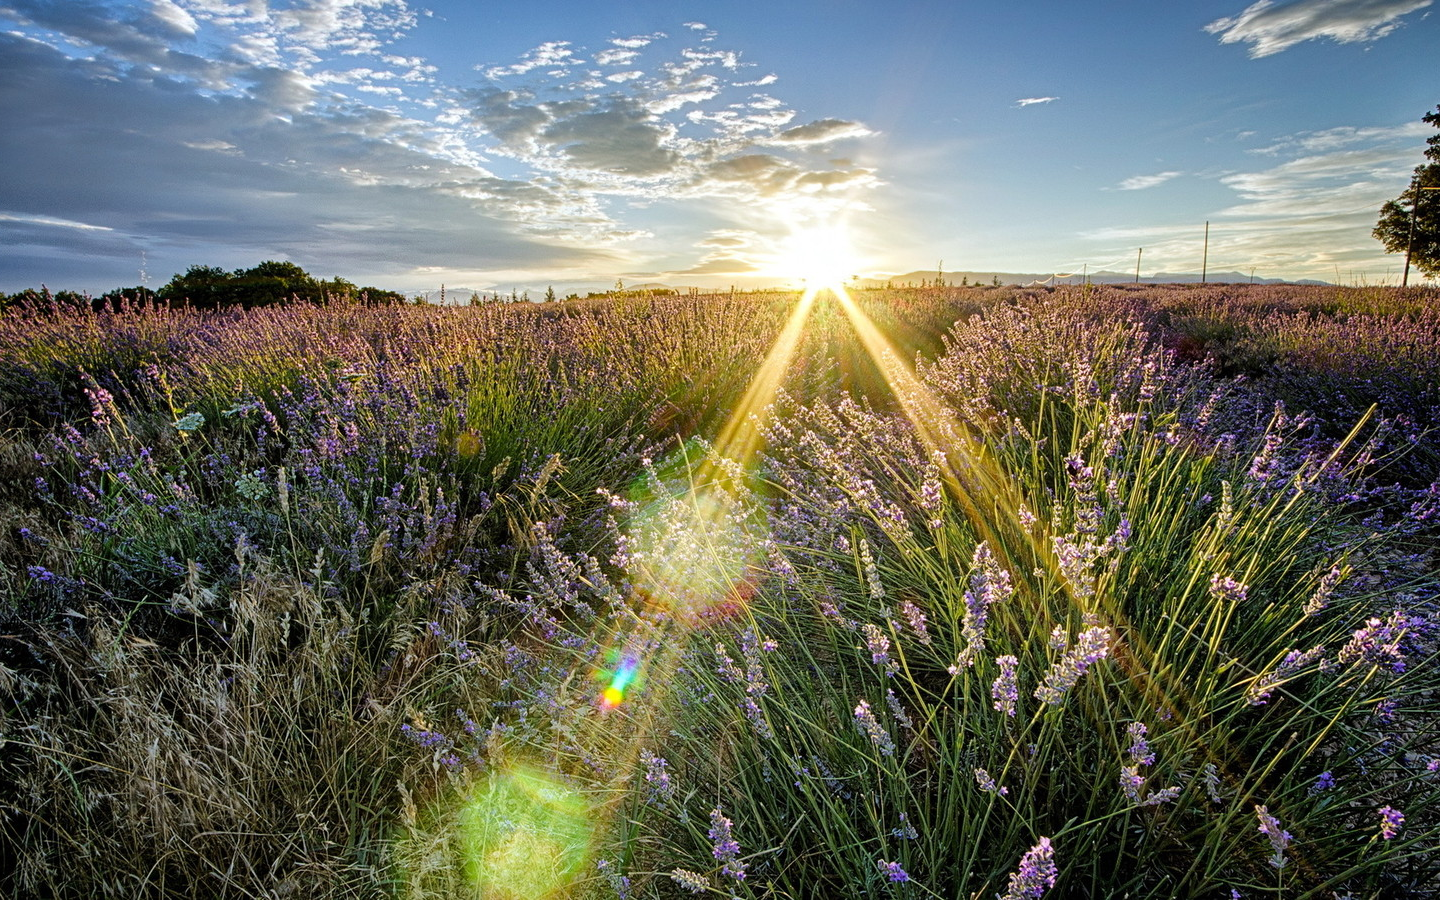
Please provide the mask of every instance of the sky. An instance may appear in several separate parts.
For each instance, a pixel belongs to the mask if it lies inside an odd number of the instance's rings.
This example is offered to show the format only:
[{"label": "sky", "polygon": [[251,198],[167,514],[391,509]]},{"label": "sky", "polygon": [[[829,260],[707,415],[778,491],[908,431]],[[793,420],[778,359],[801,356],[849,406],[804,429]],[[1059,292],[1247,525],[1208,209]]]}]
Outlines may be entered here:
[{"label": "sky", "polygon": [[1244,0],[1055,2],[796,0],[587,0],[583,2],[459,0],[0,0],[0,292],[39,286],[96,293],[120,286],[158,287],[193,264],[245,269],[265,259],[291,260],[311,273],[400,291],[591,289],[648,283],[705,287],[795,285],[808,262],[871,278],[923,269],[1048,273],[1108,270],[1177,273],[1207,270],[1367,284],[1398,283],[1402,261],[1370,237],[1381,203],[1402,193],[1433,129],[1419,120],[1440,103],[1440,7],[1431,0]]}]

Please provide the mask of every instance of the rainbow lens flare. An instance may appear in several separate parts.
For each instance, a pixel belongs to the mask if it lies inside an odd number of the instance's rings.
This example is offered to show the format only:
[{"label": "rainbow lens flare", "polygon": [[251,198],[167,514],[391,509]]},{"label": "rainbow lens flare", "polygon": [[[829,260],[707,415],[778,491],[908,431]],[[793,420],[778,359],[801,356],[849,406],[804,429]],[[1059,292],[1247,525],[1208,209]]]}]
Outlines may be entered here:
[{"label": "rainbow lens flare", "polygon": [[611,677],[609,685],[602,691],[601,700],[602,707],[609,709],[616,708],[623,702],[626,692],[635,681],[639,672],[640,664],[636,658],[628,656],[621,660]]}]

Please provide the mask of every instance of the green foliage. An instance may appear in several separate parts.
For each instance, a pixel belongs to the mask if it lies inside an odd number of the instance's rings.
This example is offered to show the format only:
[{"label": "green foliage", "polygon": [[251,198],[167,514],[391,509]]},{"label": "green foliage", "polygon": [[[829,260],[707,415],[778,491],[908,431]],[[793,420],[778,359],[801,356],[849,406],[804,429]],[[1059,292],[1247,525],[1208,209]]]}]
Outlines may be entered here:
[{"label": "green foliage", "polygon": [[361,288],[339,277],[328,281],[314,278],[293,262],[265,261],[249,269],[236,269],[231,273],[214,266],[196,265],[175,276],[156,293],[160,299],[176,304],[187,303],[201,310],[235,306],[250,308],[298,301],[317,303],[332,299],[366,300],[372,304],[403,303],[403,295],[370,287]]},{"label": "green foliage", "polygon": [[[1440,133],[1427,139],[1426,162],[1416,167],[1409,186],[1401,196],[1386,203],[1382,208],[1379,220],[1372,234],[1390,253],[1409,253],[1410,262],[1428,277],[1440,277]],[[1440,129],[1440,105],[1436,110],[1424,116],[1423,121]]]}]

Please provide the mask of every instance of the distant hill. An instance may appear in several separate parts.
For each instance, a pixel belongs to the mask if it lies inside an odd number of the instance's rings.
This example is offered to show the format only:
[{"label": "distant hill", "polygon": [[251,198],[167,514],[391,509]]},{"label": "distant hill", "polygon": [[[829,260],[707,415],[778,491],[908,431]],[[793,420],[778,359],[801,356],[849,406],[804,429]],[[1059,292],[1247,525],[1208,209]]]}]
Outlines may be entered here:
[{"label": "distant hill", "polygon": [[[1001,284],[1075,284],[1084,280],[1100,284],[1135,283],[1135,274],[1102,270],[1084,275],[1077,273],[1061,277],[1053,273],[1016,273],[985,271],[964,271],[944,272],[940,274],[947,285],[973,284],[990,285],[998,278]],[[1206,283],[1306,284],[1311,285],[1324,285],[1328,282],[1309,280],[1290,281],[1283,279],[1253,277],[1243,272],[1208,272],[1204,279]],[[884,279],[859,279],[862,287],[880,287],[888,283],[893,286],[918,285],[935,281],[937,272],[918,270]],[[1174,283],[1198,283],[1203,280],[1199,273],[1172,273],[1161,272],[1140,278],[1140,283],[1149,284]]]}]

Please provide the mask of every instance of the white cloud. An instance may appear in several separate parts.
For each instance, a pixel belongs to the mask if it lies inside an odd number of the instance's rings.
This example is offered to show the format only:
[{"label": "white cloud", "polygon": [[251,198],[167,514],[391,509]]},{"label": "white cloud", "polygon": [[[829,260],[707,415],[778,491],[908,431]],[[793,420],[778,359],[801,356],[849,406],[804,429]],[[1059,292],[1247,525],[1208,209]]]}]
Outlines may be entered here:
[{"label": "white cloud", "polygon": [[1343,126],[1316,132],[1304,132],[1283,138],[1274,144],[1252,151],[1259,154],[1274,155],[1283,151],[1299,151],[1309,152],[1333,150],[1358,143],[1373,143],[1379,141],[1398,141],[1415,140],[1417,144],[1430,135],[1431,127],[1427,123],[1416,121],[1397,127],[1372,127],[1362,128]]},{"label": "white cloud", "polygon": [[194,35],[198,29],[198,23],[190,14],[170,0],[152,0],[152,14],[158,20],[176,32],[187,35]]},{"label": "white cloud", "polygon": [[486,76],[493,79],[525,74],[537,69],[563,66],[584,62],[575,56],[568,41],[553,41],[546,42],[524,54],[519,62],[510,65],[485,67],[483,71]]},{"label": "white cloud", "polygon": [[6,213],[0,213],[0,222],[12,222],[88,231],[114,231],[109,226],[100,226],[47,216],[27,215],[21,215]]},{"label": "white cloud", "polygon": [[664,32],[655,32],[647,35],[639,35],[626,38],[612,38],[609,42],[617,47],[633,50],[637,50],[647,46],[657,40],[667,37]]},{"label": "white cloud", "polygon": [[[1392,127],[1347,127],[1283,137],[1270,151],[1279,158],[1267,167],[1219,176],[1219,182],[1234,192],[1235,202],[1210,214],[1209,270],[1288,272],[1295,276],[1335,280],[1335,270],[1365,272],[1374,282],[1383,279],[1387,265],[1394,265],[1371,235],[1381,205],[1402,193],[1418,156],[1413,124]],[[1174,271],[1198,271],[1204,235],[1197,225],[1108,229],[1091,236],[1110,242],[1143,246],[1146,263]]]},{"label": "white cloud", "polygon": [[593,58],[597,65],[627,65],[639,56],[639,51],[613,48],[598,52]]},{"label": "white cloud", "polygon": [[1295,0],[1277,5],[1271,0],[1258,0],[1236,16],[1215,20],[1205,27],[1206,32],[1219,35],[1222,43],[1244,42],[1250,44],[1249,57],[1258,58],[1278,53],[1304,41],[1328,38],[1340,43],[1367,42],[1378,40],[1400,27],[1403,16],[1431,5],[1432,0]]},{"label": "white cloud", "polygon": [[[252,0],[150,0],[138,13],[97,4],[56,4],[43,0],[0,0],[0,83],[24,73],[30,91],[0,93],[8,147],[30,149],[7,154],[7,183],[0,190],[0,278],[38,283],[62,259],[80,259],[115,280],[88,285],[102,289],[133,281],[138,255],[147,252],[150,272],[201,263],[235,266],[272,256],[385,284],[384,272],[581,270],[590,264],[610,273],[647,231],[633,210],[656,204],[703,202],[711,222],[780,220],[782,211],[836,208],[881,183],[874,169],[825,154],[831,142],[871,135],[864,123],[824,118],[791,128],[796,112],[781,98],[750,92],[777,79],[735,84],[738,51],[667,43],[662,33],[614,38],[597,51],[562,40],[546,41],[513,61],[492,60],[476,68],[494,80],[476,89],[442,83],[435,65],[391,48],[418,18],[402,0],[309,0],[280,7]],[[134,133],[127,141],[53,140],[58,121],[71,132],[123,120]],[[720,273],[744,271],[744,246],[726,248],[719,232],[699,264]],[[643,48],[655,66],[628,66]],[[584,70],[586,56],[607,69]]]},{"label": "white cloud", "polygon": [[1182,174],[1177,171],[1168,171],[1154,174],[1133,176],[1122,181],[1118,186],[1118,190],[1141,190],[1151,188],[1164,183]]},{"label": "white cloud", "polygon": [[788,144],[794,146],[827,144],[841,139],[870,136],[875,133],[859,122],[834,119],[822,119],[781,131],[772,141],[777,144]]},{"label": "white cloud", "polygon": [[1059,97],[1053,96],[1047,96],[1045,97],[1036,97],[1019,99],[1015,101],[1016,106],[1021,108],[1033,105],[1049,103],[1059,99]]}]

